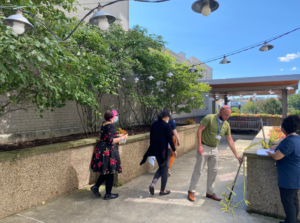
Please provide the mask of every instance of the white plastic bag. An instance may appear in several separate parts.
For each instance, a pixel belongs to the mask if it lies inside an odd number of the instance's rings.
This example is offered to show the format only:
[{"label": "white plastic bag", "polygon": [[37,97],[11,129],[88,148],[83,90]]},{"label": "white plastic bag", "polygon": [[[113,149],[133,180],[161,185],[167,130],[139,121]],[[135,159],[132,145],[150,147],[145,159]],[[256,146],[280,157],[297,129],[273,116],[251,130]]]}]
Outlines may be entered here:
[{"label": "white plastic bag", "polygon": [[148,157],[148,162],[153,166],[155,166],[155,162],[156,158],[155,156],[152,156]]}]

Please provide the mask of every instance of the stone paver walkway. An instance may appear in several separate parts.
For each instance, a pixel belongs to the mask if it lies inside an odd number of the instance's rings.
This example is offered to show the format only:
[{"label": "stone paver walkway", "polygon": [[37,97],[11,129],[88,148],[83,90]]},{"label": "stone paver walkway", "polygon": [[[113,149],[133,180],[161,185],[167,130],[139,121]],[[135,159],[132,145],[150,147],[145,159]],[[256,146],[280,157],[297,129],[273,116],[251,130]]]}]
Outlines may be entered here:
[{"label": "stone paver walkway", "polygon": [[[235,211],[236,216],[235,220],[229,213],[223,213],[218,202],[212,200],[205,197],[207,173],[205,169],[199,183],[199,189],[196,195],[196,202],[193,203],[187,200],[187,192],[189,185],[191,176],[196,159],[195,160],[196,149],[176,159],[172,171],[172,176],[168,179],[167,189],[173,192],[168,196],[159,197],[157,189],[155,196],[151,196],[148,191],[148,187],[153,177],[155,171],[150,172],[127,183],[123,186],[118,188],[113,188],[113,192],[119,193],[120,197],[115,200],[106,201],[96,197],[87,189],[78,190],[50,201],[43,205],[38,206],[0,221],[0,223],[95,223],[143,223],[158,222],[181,223],[217,223],[221,222],[254,223],[279,223],[278,219],[247,213],[245,204],[241,204]],[[238,162],[233,156],[229,148],[225,139],[222,139],[220,146],[220,159],[219,172],[216,184],[216,194],[220,196],[225,190],[225,185],[232,181],[236,173],[238,166]],[[236,145],[240,154],[251,142],[254,136],[246,135],[241,136],[233,135]],[[241,172],[240,174],[235,192],[237,193],[236,201],[242,200],[243,192],[243,182]],[[100,188],[100,192],[104,196],[104,188]],[[160,186],[160,180],[157,185],[158,190]]]}]

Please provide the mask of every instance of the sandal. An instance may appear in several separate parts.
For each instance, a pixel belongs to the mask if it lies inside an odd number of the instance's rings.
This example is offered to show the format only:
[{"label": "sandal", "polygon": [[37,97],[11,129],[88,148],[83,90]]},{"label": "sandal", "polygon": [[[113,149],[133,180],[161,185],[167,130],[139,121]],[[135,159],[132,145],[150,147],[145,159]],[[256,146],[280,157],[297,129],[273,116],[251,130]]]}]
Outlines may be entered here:
[{"label": "sandal", "polygon": [[160,192],[159,196],[160,194],[160,196],[167,195],[171,193],[170,191],[165,191],[167,192]]}]

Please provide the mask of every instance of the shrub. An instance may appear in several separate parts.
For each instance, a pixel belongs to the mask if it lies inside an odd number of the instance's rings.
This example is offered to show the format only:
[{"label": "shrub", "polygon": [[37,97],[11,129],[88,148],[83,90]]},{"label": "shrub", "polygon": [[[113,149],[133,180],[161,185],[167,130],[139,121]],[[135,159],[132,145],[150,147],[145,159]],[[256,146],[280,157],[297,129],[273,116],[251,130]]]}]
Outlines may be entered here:
[{"label": "shrub", "polygon": [[270,137],[269,142],[269,146],[271,146],[279,144],[285,137],[285,135],[279,130],[282,128],[275,127],[270,131],[269,135]]},{"label": "shrub", "polygon": [[190,124],[188,125],[192,124],[195,124],[195,121],[192,119],[188,119],[183,123],[186,124]]},{"label": "shrub", "polygon": [[120,134],[128,135],[128,132],[126,130],[119,128],[117,128],[117,132]]}]

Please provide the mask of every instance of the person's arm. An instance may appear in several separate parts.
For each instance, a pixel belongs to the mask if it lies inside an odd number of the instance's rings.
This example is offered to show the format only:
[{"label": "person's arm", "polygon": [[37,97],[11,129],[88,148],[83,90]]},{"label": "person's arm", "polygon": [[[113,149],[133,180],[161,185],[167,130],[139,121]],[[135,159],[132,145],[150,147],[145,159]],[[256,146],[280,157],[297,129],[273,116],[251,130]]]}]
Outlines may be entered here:
[{"label": "person's arm", "polygon": [[203,154],[202,139],[202,133],[206,127],[207,126],[205,126],[202,124],[200,124],[200,125],[197,132],[198,147],[197,151],[199,155],[202,155]]},{"label": "person's arm", "polygon": [[180,146],[180,141],[178,133],[176,129],[172,130],[177,142],[177,145]]},{"label": "person's arm", "polygon": [[235,148],[235,144],[233,140],[231,135],[225,135],[227,141],[231,150],[240,163],[242,163],[242,159],[238,154]]},{"label": "person's arm", "polygon": [[123,135],[125,136],[118,137],[118,134],[113,124],[108,131],[108,133],[106,139],[106,143],[109,144],[115,144],[120,142],[120,141],[128,138],[128,135]]},{"label": "person's arm", "polygon": [[168,143],[169,143],[171,147],[174,152],[173,154],[176,158],[177,156],[177,151],[176,151],[172,136],[172,130],[170,125],[169,124],[166,128],[167,133],[167,137]]},{"label": "person's arm", "polygon": [[286,137],[277,147],[275,153],[271,151],[268,152],[269,157],[270,157],[277,161],[282,159],[286,156],[288,156],[292,154],[295,150],[296,146],[293,141],[292,141],[287,138]]},{"label": "person's arm", "polygon": [[274,153],[271,151],[268,152],[268,156],[272,158],[277,161],[278,160],[280,160],[286,156],[279,150],[278,150]]}]

